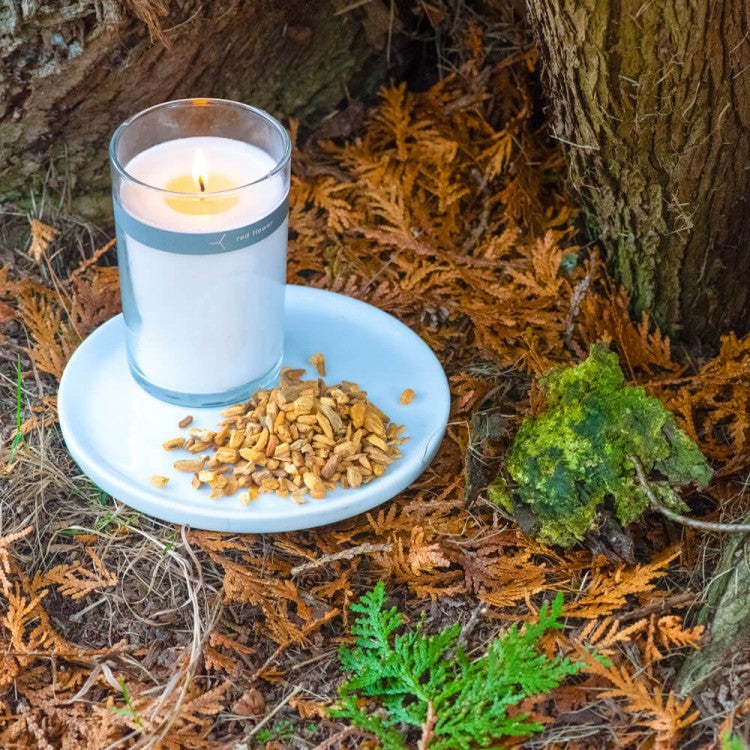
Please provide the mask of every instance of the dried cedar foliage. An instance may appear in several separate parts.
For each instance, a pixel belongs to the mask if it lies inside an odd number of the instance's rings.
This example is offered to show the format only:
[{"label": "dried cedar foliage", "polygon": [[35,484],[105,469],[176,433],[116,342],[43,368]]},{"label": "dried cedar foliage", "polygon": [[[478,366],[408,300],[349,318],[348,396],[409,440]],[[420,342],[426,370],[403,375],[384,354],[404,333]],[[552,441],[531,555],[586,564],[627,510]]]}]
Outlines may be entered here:
[{"label": "dried cedar foliage", "polygon": [[[625,747],[678,747],[697,716],[690,702],[669,692],[675,658],[700,644],[701,632],[682,619],[695,594],[684,590],[679,548],[669,548],[662,530],[647,530],[654,559],[639,565],[614,565],[587,552],[549,550],[526,537],[481,501],[465,506],[463,464],[472,412],[480,408],[497,408],[512,429],[530,404],[511,396],[552,364],[580,359],[592,341],[611,341],[631,378],[665,401],[688,432],[725,473],[748,470],[748,339],[726,338],[719,356],[690,373],[673,359],[668,342],[644,319],[636,324],[628,317],[626,297],[607,280],[595,255],[576,248],[575,210],[564,193],[561,153],[532,127],[527,78],[535,54],[518,52],[497,65],[486,64],[480,36],[473,36],[473,56],[459,71],[421,95],[398,85],[385,90],[361,132],[346,141],[312,142],[294,155],[289,280],[336,290],[369,301],[398,316],[425,338],[442,359],[452,384],[453,410],[448,435],[429,470],[397,499],[362,517],[321,530],[260,537],[177,531],[107,503],[81,499],[80,481],[56,442],[45,454],[41,441],[54,419],[54,383],[79,340],[116,311],[117,271],[91,263],[48,283],[0,269],[0,321],[22,322],[27,339],[6,332],[4,342],[26,359],[24,384],[38,376],[41,392],[22,428],[27,441],[10,467],[6,451],[14,432],[3,432],[5,485],[0,562],[0,745],[12,747],[154,746],[168,748],[230,748],[250,731],[246,696],[253,694],[253,711],[266,712],[287,700],[277,716],[293,718],[306,747],[343,728],[320,720],[337,678],[334,647],[347,633],[349,603],[382,578],[410,611],[423,611],[441,624],[456,619],[480,625],[479,644],[500,627],[526,618],[557,591],[565,593],[569,630],[547,644],[583,659],[587,644],[606,652],[611,664],[590,663],[586,678],[522,707],[550,727],[545,739]],[[64,494],[76,517],[36,512],[40,492]],[[80,639],[78,622],[94,628],[101,645]],[[122,624],[110,613],[124,612]]]}]

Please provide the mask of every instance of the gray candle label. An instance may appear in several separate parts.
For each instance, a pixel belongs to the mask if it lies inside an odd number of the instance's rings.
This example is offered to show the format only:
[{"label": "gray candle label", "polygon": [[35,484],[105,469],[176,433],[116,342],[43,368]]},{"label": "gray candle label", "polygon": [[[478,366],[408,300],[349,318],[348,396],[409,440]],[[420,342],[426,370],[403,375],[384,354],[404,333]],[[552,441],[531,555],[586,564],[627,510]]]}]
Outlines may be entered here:
[{"label": "gray candle label", "polygon": [[259,220],[245,226],[221,232],[203,233],[184,233],[165,230],[145,223],[126,212],[117,200],[113,201],[116,226],[118,231],[149,247],[171,253],[193,255],[217,254],[235,251],[261,241],[271,234],[283,224],[288,214],[288,196],[273,212]]}]

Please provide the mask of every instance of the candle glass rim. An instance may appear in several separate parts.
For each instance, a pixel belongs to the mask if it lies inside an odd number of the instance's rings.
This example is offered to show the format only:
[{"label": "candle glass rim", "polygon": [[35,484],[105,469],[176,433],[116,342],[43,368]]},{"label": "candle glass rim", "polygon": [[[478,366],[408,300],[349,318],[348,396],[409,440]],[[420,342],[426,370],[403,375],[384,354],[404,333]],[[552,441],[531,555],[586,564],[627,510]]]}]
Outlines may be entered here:
[{"label": "candle glass rim", "polygon": [[[284,169],[290,160],[292,152],[292,143],[288,132],[280,122],[265,110],[242,102],[218,98],[200,98],[196,97],[172,100],[154,105],[131,115],[117,127],[110,140],[109,147],[110,162],[121,177],[128,181],[167,195],[183,197],[198,197],[202,198],[228,196],[270,179]],[[145,182],[130,174],[117,158],[116,145],[127,127],[143,116],[157,109],[181,106],[198,101],[202,103],[194,106],[229,105],[240,108],[259,116],[269,122],[280,135],[283,146],[283,152],[273,169],[256,179],[232,188],[206,193],[174,191]]]}]

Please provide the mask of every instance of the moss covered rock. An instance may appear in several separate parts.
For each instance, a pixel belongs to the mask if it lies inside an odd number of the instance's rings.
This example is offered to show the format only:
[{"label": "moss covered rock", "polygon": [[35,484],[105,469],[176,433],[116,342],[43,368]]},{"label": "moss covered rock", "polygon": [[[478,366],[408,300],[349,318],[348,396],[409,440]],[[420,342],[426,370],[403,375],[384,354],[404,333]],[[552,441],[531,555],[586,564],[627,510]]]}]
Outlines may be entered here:
[{"label": "moss covered rock", "polygon": [[[647,395],[642,387],[627,386],[616,355],[601,345],[594,345],[587,359],[576,367],[553,370],[539,381],[547,402],[545,411],[524,421],[516,436],[510,451],[507,469],[517,486],[513,490],[514,498],[532,511],[537,520],[536,535],[546,543],[568,546],[583,540],[587,532],[593,530],[600,507],[607,502],[623,527],[638,518],[649,505],[649,500],[637,478],[632,456],[640,461],[658,498],[666,505],[677,510],[687,510],[675,487],[693,482],[705,485],[711,477],[711,470],[698,448],[676,424],[673,416],[658,400]],[[503,492],[490,492],[491,497]]]}]

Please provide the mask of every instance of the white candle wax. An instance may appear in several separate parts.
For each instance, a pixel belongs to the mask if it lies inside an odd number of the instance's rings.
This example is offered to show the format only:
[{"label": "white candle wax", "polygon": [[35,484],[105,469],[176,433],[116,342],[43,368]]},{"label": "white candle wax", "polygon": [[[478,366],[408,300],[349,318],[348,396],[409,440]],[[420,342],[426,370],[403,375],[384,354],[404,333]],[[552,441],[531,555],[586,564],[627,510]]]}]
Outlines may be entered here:
[{"label": "white candle wax", "polygon": [[[184,254],[156,249],[125,234],[127,271],[137,316],[135,325],[130,325],[131,353],[142,376],[151,384],[169,391],[193,394],[219,394],[238,388],[266,374],[281,360],[283,341],[283,314],[287,237],[286,217],[279,226],[254,244],[215,254]],[[275,175],[256,185],[247,185],[268,175],[276,165],[272,158],[259,148],[237,140],[214,137],[193,137],[164,142],[137,154],[125,167],[128,174],[146,185],[165,189],[190,173],[199,149],[208,168],[205,178],[205,212],[191,213],[180,209],[180,199],[133,182],[122,185],[121,204],[125,213],[152,227],[187,234],[229,233],[265,218],[287,198],[282,175]],[[247,187],[212,197],[212,182],[221,189]],[[195,207],[195,198],[186,199]]]}]

